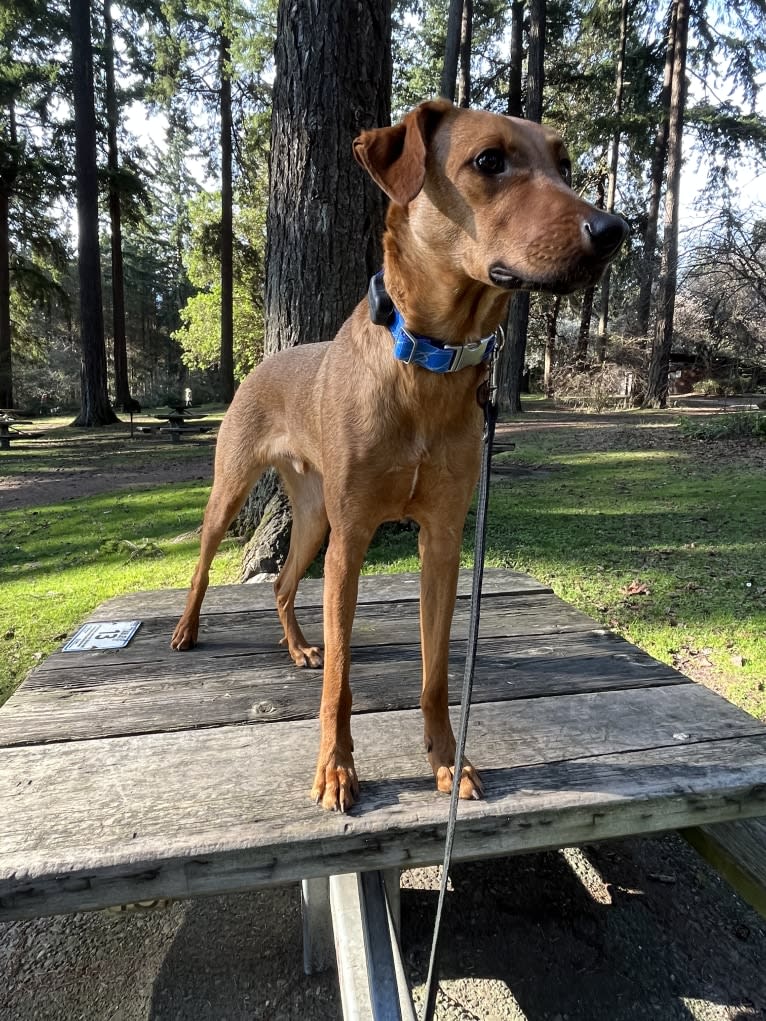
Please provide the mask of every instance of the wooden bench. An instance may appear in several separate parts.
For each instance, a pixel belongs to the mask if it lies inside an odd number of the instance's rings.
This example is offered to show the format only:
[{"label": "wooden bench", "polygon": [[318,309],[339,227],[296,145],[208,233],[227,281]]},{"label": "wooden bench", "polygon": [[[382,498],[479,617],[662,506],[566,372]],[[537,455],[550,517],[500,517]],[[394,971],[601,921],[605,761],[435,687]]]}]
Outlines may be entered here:
[{"label": "wooden bench", "polygon": [[[443,849],[448,799],[436,793],[422,750],[417,576],[362,577],[353,642],[354,733],[362,803],[345,817],[315,809],[308,796],[317,744],[321,672],[295,670],[278,644],[280,632],[270,584],[210,588],[203,609],[199,648],[183,655],[169,650],[169,638],[186,596],[181,590],[131,594],[106,602],[90,616],[95,621],[142,619],[141,629],[124,650],[53,654],[35,670],[0,712],[0,920],[60,913],[160,898],[179,898],[302,881],[308,969],[322,967],[337,952],[346,1017],[408,1017],[406,982],[395,936],[399,869],[439,863]],[[455,851],[458,862],[678,829],[720,845],[733,834],[734,856],[742,866],[741,835],[763,833],[763,825],[745,821],[766,814],[766,726],[603,628],[530,578],[510,571],[487,571],[468,753],[485,778],[486,799],[460,805]],[[459,699],[471,580],[462,574],[452,636],[451,700]],[[321,637],[322,582],[304,581],[298,595],[301,622],[309,639]]]},{"label": "wooden bench", "polygon": [[9,450],[11,447],[11,442],[26,439],[34,439],[46,435],[42,431],[28,432],[19,428],[19,426],[32,424],[31,422],[24,420],[4,418],[0,418],[0,450]]},{"label": "wooden bench", "polygon": [[169,426],[160,428],[160,432],[170,434],[171,442],[176,443],[180,442],[183,435],[203,434],[212,431],[215,427],[212,425],[189,425],[187,426]]}]

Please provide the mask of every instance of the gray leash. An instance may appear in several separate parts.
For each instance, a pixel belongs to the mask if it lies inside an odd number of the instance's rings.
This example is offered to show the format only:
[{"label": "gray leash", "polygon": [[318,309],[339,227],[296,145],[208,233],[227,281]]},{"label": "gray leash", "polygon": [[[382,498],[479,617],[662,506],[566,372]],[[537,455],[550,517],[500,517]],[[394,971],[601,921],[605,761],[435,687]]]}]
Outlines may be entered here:
[{"label": "gray leash", "polygon": [[477,501],[474,554],[474,563],[469,630],[461,698],[461,712],[456,744],[454,776],[450,801],[440,888],[434,926],[434,931],[425,992],[425,1004],[421,1021],[432,1021],[438,988],[438,971],[441,924],[455,833],[460,783],[468,725],[478,638],[481,596],[484,565],[491,457],[497,414],[495,380],[491,376],[484,408],[485,425],[484,432],[484,445]]}]

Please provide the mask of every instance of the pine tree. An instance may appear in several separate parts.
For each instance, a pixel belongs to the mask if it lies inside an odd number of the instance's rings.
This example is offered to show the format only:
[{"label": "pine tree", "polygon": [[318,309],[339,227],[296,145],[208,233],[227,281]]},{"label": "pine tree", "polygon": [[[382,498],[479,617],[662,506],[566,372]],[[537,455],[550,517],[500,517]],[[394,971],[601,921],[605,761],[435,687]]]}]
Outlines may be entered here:
[{"label": "pine tree", "polygon": [[689,0],[675,0],[675,34],[668,131],[668,156],[662,265],[657,306],[658,311],[647,388],[644,403],[646,407],[666,407],[668,393],[670,352],[672,344],[678,261],[679,200],[680,190],[684,113],[686,97],[686,65],[689,17]]},{"label": "pine tree", "polygon": [[88,427],[110,424],[118,420],[110,404],[107,389],[107,366],[104,336],[99,235],[98,183],[96,155],[96,128],[90,0],[71,0],[70,14],[73,72],[73,99],[75,123],[75,159],[78,224],[78,260],[80,303],[80,328],[82,355],[81,386],[81,410],[73,424]]},{"label": "pine tree", "polygon": [[[353,161],[351,142],[363,130],[390,122],[391,48],[391,16],[388,2],[372,5],[296,5],[283,0],[279,9],[271,132],[271,165],[267,235],[265,322],[265,351],[269,353],[298,344],[331,339],[366,290],[369,277],[380,268],[384,202],[381,192]],[[256,532],[245,553],[243,576],[274,570],[286,554],[290,521],[284,499],[276,495],[272,476],[267,476],[253,491],[239,519],[238,528]],[[271,530],[263,534],[256,529],[269,502]]]}]

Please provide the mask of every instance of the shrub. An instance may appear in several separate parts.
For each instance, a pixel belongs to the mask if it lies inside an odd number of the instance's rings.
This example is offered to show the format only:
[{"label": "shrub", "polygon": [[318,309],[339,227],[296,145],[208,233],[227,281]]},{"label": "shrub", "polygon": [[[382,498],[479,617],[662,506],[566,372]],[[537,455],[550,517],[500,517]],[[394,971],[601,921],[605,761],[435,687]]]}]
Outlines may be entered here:
[{"label": "shrub", "polygon": [[685,417],[680,420],[680,429],[683,435],[689,438],[707,441],[753,439],[766,440],[766,415],[759,412],[733,412],[718,414],[711,418],[699,418]]},{"label": "shrub", "polygon": [[697,381],[692,388],[693,393],[706,396],[719,396],[723,394],[723,387],[718,381],[710,378]]}]

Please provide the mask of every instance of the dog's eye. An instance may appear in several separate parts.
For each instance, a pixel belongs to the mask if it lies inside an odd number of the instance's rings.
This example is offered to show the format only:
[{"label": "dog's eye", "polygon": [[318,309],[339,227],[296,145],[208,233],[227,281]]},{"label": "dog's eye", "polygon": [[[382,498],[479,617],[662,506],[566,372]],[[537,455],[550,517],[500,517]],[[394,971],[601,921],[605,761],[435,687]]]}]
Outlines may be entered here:
[{"label": "dog's eye", "polygon": [[562,178],[567,185],[571,187],[572,179],[572,169],[570,160],[566,159],[562,159],[559,164],[559,169]]},{"label": "dog's eye", "polygon": [[503,172],[506,168],[506,160],[505,153],[499,149],[489,149],[480,153],[474,160],[474,164],[478,170],[484,174],[491,175],[497,175]]}]

